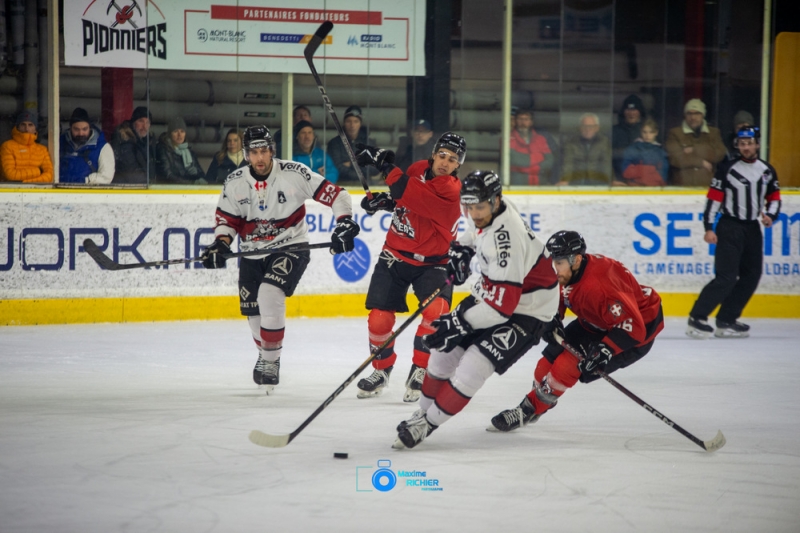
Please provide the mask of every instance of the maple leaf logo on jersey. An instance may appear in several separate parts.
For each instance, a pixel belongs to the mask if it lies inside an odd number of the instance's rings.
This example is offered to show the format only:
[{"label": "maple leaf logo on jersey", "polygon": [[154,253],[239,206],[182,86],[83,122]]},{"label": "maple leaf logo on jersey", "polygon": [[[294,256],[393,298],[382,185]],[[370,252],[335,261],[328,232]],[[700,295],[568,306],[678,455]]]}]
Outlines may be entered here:
[{"label": "maple leaf logo on jersey", "polygon": [[561,288],[562,292],[562,296],[566,307],[570,308],[569,296],[573,288],[573,287],[568,285]]},{"label": "maple leaf logo on jersey", "polygon": [[619,317],[624,313],[624,310],[620,302],[617,301],[609,305],[608,310],[613,316],[618,318]]}]

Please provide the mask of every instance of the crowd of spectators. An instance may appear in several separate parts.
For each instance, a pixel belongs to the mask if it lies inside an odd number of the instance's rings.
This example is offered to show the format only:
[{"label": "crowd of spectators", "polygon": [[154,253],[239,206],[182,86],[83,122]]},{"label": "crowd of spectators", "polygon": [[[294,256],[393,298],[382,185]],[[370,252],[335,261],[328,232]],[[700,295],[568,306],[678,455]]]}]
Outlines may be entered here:
[{"label": "crowd of spectators", "polygon": [[[659,143],[662,131],[653,117],[649,117],[641,98],[633,93],[623,101],[609,139],[596,113],[582,113],[573,134],[558,135],[536,128],[533,110],[512,109],[510,144],[510,185],[515,186],[547,185],[644,186],[709,186],[717,164],[738,154],[732,137],[723,142],[720,130],[708,123],[706,106],[700,99],[690,99],[684,106],[682,124],[665,132],[663,145]],[[129,120],[122,122],[108,140],[83,108],[75,108],[60,139],[59,178],[60,183],[111,184],[221,184],[232,171],[247,164],[243,157],[241,132],[235,128],[228,130],[217,153],[212,157],[206,172],[186,138],[186,123],[182,117],[171,117],[166,130],[156,139],[151,129],[152,116],[145,106],[135,107]],[[324,148],[314,128],[310,109],[302,104],[293,109],[292,159],[305,164],[331,181],[343,185],[359,185],[359,178],[341,136],[334,135]],[[26,183],[53,183],[53,165],[46,147],[37,142],[37,116],[25,111],[17,117],[11,136],[0,148],[3,172],[0,179]],[[408,134],[401,137],[396,150],[396,163],[401,169],[430,156],[436,137],[430,122],[422,117],[411,124]],[[377,144],[368,135],[361,106],[353,105],[346,109],[342,124],[344,135],[352,146]],[[733,116],[734,132],[744,125],[754,125],[753,114],[743,110]],[[283,156],[284,135],[278,129],[274,134],[277,156]],[[375,180],[376,170],[370,167],[360,167],[362,176],[369,182]]]}]

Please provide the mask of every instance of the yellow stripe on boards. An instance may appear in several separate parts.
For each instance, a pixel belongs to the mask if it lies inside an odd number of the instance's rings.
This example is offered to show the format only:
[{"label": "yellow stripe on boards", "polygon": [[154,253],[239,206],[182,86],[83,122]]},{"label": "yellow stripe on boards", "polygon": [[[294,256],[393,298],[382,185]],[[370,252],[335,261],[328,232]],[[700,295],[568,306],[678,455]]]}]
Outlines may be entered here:
[{"label": "yellow stripe on boards", "polygon": [[[5,300],[0,301],[0,325],[27,325],[166,321],[232,319],[241,317],[236,296],[198,297],[105,298]],[[287,299],[287,317],[366,317],[368,313],[364,306],[365,294],[345,294],[341,295],[296,295]],[[756,294],[745,309],[744,317],[773,318],[800,318],[800,295],[762,295]],[[665,316],[686,317],[697,298],[697,294],[675,293],[661,294]],[[419,305],[414,295],[408,295],[408,306],[412,311]],[[454,295],[455,303],[466,297],[467,293],[459,292]]]}]

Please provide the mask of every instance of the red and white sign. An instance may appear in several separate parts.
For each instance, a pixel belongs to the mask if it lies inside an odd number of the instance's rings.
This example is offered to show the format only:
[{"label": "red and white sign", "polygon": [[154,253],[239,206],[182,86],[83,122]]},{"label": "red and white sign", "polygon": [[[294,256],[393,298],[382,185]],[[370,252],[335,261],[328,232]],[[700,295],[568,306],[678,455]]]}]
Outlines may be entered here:
[{"label": "red and white sign", "polygon": [[69,66],[109,66],[185,70],[308,73],[308,67],[303,54],[304,48],[322,22],[330,20],[335,26],[315,54],[315,65],[319,73],[369,75],[424,75],[425,0],[245,0],[246,5],[229,0],[64,0],[65,61]]}]

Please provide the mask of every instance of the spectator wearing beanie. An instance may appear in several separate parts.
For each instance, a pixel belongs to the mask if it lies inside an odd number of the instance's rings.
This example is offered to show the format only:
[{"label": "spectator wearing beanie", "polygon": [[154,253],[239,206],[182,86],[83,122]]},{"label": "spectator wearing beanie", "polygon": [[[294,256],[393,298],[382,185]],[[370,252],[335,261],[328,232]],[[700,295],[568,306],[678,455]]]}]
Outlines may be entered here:
[{"label": "spectator wearing beanie", "polygon": [[311,123],[303,120],[299,122],[294,126],[293,130],[295,142],[293,148],[293,160],[306,165],[313,171],[323,176],[332,183],[336,183],[339,177],[339,173],[330,156],[323,151],[316,143],[317,139],[313,127]]},{"label": "spectator wearing beanie", "polygon": [[669,130],[665,145],[671,167],[671,183],[680,186],[697,186],[708,187],[714,174],[716,166],[727,154],[719,129],[708,125],[706,118],[706,106],[700,99],[691,99],[685,104],[683,125]]},{"label": "spectator wearing beanie", "polygon": [[112,147],[106,141],[103,132],[92,125],[86,109],[76,108],[73,112],[69,122],[70,128],[62,134],[60,144],[60,164],[59,183],[66,183],[108,184],[113,180],[115,169],[115,159]]},{"label": "spectator wearing beanie", "polygon": [[[333,161],[338,171],[340,184],[360,184],[358,176],[340,136],[337,135],[327,143],[327,152]],[[373,140],[368,140],[367,130],[362,124],[362,109],[354,104],[346,109],[342,125],[351,147],[355,147],[358,143],[373,146],[377,143]],[[365,179],[379,172],[372,167],[360,167]]]},{"label": "spectator wearing beanie", "polygon": [[23,112],[18,116],[12,131],[12,139],[5,142],[0,146],[0,160],[5,180],[26,183],[53,183],[53,166],[47,148],[35,142],[38,136],[37,131],[37,117],[32,112]]},{"label": "spectator wearing beanie", "polygon": [[186,124],[182,118],[176,117],[169,121],[167,130],[159,139],[156,150],[157,183],[188,184],[196,184],[200,185],[207,184],[204,172],[199,163],[197,156],[191,149],[186,141]]},{"label": "spectator wearing beanie", "polygon": [[154,180],[156,175],[155,168],[156,155],[155,150],[155,141],[150,129],[152,117],[147,108],[143,106],[135,108],[130,119],[120,124],[112,136],[111,144],[115,155],[115,174],[113,183],[128,184],[146,184],[150,180]]}]

